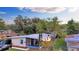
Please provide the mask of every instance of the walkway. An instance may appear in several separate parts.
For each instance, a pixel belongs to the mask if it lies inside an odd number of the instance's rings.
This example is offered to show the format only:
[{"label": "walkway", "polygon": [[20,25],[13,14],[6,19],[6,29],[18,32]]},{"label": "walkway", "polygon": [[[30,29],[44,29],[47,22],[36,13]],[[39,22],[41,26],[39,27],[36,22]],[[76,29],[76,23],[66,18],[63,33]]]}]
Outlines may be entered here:
[{"label": "walkway", "polygon": [[12,47],[12,48],[21,50],[26,51],[30,50],[29,49],[29,48],[24,49],[24,48]]}]

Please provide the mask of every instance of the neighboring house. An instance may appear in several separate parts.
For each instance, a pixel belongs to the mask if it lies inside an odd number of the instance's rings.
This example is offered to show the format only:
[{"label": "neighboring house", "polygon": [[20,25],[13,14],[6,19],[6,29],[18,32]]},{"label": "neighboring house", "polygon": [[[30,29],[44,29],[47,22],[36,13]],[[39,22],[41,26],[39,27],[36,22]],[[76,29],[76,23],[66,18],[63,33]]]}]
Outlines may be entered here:
[{"label": "neighboring house", "polygon": [[3,35],[8,36],[6,37],[15,36],[17,35],[17,33],[11,30],[0,30],[0,36]]},{"label": "neighboring house", "polygon": [[16,36],[17,35],[14,31],[8,30],[0,30],[0,50],[3,50],[7,48],[7,49],[12,46],[11,39],[7,39],[7,37]]},{"label": "neighboring house", "polygon": [[66,44],[67,42],[67,47],[69,51],[76,51],[74,50],[79,51],[79,34],[75,34],[73,35],[68,35],[65,39]]},{"label": "neighboring house", "polygon": [[44,33],[40,34],[41,35],[37,34],[32,34],[28,35],[18,36],[9,37],[12,41],[12,46],[16,47],[27,48],[27,47],[30,48],[40,48],[41,46],[40,45],[40,41],[48,41],[52,40],[52,36],[55,37],[53,35]]}]

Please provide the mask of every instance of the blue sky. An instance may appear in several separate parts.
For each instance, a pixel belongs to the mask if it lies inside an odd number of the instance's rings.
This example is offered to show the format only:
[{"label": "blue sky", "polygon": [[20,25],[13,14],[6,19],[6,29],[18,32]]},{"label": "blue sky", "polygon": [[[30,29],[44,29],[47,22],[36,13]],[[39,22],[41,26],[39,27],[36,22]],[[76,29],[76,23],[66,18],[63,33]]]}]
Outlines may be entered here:
[{"label": "blue sky", "polygon": [[78,14],[79,16],[79,10],[78,12],[79,8],[77,7],[69,7],[71,8],[63,7],[0,7],[0,18],[3,18],[6,23],[9,24],[13,23],[13,21],[17,15],[27,16],[28,17],[32,17],[33,18],[34,17],[45,18],[57,16],[59,19],[59,21],[62,21],[62,23],[67,23],[67,21],[69,21],[72,17],[75,21],[79,21],[78,18],[79,20]]}]

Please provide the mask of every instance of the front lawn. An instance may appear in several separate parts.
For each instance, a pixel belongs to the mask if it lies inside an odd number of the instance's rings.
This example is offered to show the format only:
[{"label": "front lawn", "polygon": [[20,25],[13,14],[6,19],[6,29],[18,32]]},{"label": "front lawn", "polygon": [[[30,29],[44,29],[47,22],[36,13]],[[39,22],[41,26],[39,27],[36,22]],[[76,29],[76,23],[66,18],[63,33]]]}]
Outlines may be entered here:
[{"label": "front lawn", "polygon": [[13,48],[11,48],[8,50],[6,51],[23,51],[18,49]]}]

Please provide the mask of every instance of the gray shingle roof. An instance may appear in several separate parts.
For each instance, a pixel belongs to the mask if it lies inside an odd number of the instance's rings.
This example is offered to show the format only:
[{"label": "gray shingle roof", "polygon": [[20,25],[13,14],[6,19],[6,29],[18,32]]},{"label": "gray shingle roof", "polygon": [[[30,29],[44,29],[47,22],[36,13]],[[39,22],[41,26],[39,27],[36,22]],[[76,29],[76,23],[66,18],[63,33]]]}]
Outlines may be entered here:
[{"label": "gray shingle roof", "polygon": [[[31,35],[26,35],[18,36],[8,37],[11,38],[28,38],[35,39],[39,39],[39,34],[29,34]],[[47,35],[51,36],[51,34],[48,34],[42,33],[42,38],[47,38],[49,36]]]}]

